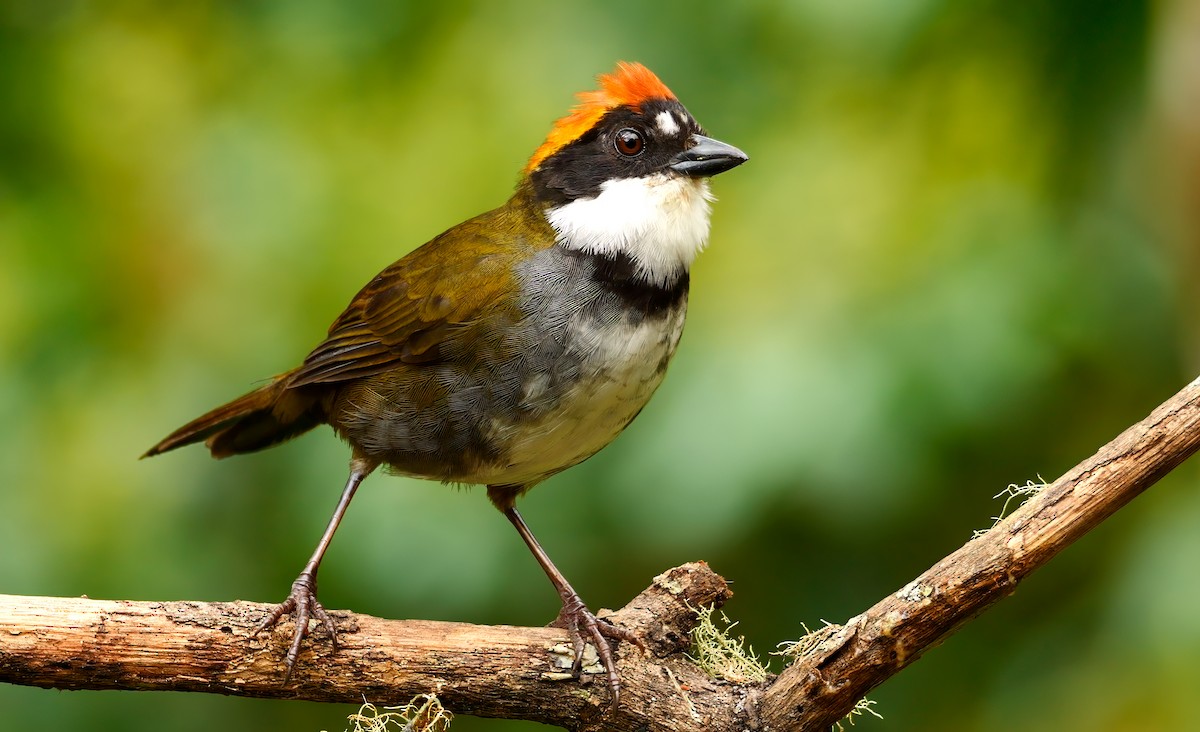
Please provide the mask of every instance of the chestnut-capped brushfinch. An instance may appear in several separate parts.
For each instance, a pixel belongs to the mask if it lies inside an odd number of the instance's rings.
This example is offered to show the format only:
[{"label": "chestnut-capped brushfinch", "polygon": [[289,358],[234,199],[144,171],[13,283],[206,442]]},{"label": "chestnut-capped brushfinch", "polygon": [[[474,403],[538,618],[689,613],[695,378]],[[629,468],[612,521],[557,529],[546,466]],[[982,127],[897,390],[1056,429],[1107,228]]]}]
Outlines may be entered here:
[{"label": "chestnut-capped brushfinch", "polygon": [[711,138],[655,74],[638,63],[619,63],[614,73],[599,76],[599,90],[579,94],[579,104],[556,124],[526,166],[509,201],[446,231],[380,272],[355,297],[300,366],[274,377],[269,383],[188,423],[148,450],[146,457],[202,440],[217,458],[268,448],[326,423],[351,446],[350,476],[327,528],[286,599],[258,625],[260,632],[292,613],[296,624],[286,661],[290,680],[311,617],[321,622],[336,645],[333,623],[317,598],[317,568],[360,482],[381,464],[394,473],[450,483],[486,485],[488,498],[511,521],[557,590],[564,605],[555,623],[567,629],[576,649],[576,673],[587,641],[594,645],[606,670],[614,705],[620,696],[611,640],[639,641],[628,631],[596,618],[545,553],[514,506],[516,499],[544,480],[591,457],[614,439],[641,411],[662,380],[682,333],[688,300],[689,268],[708,239],[711,199],[707,180],[748,160],[743,151]]}]

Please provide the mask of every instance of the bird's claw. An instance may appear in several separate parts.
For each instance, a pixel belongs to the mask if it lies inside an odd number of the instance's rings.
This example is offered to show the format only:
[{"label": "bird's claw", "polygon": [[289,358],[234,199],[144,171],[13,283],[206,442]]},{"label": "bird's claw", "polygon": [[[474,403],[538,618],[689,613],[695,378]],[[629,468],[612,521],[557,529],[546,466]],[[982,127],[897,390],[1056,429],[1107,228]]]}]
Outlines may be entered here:
[{"label": "bird's claw", "polygon": [[316,597],[316,575],[307,571],[301,573],[293,583],[289,596],[272,610],[255,629],[254,634],[256,635],[274,626],[287,614],[293,614],[295,625],[291,644],[285,658],[286,672],[283,684],[287,685],[292,677],[303,640],[308,634],[309,619],[315,619],[322,623],[328,632],[333,650],[337,650],[337,640],[335,627],[332,619]]},{"label": "bird's claw", "polygon": [[608,684],[612,694],[610,708],[614,709],[618,706],[620,697],[620,683],[613,655],[613,648],[609,640],[631,642],[644,652],[645,646],[641,638],[633,632],[596,617],[577,595],[565,600],[562,609],[550,626],[567,629],[574,648],[574,662],[571,669],[572,674],[578,676],[581,670],[587,642],[591,642],[607,675]]}]

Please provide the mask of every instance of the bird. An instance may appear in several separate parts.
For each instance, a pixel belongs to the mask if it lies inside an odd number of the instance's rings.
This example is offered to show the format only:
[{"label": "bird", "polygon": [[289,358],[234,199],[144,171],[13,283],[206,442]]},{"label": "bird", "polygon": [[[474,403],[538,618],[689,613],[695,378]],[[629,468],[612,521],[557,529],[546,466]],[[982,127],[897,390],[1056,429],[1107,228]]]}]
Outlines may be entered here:
[{"label": "bird", "polygon": [[516,500],[539,483],[591,457],[617,437],[641,411],[663,379],[683,331],[688,300],[690,268],[709,238],[711,205],[709,178],[744,163],[749,157],[738,148],[709,136],[666,85],[642,63],[621,61],[557,121],[529,159],[507,203],[452,227],[387,267],[361,289],[302,363],[258,388],[187,423],[150,448],[143,458],[202,441],[215,459],[263,450],[327,423],[350,448],[350,474],[322,537],[285,598],[254,629],[258,635],[291,614],[296,624],[286,656],[285,686],[291,679],[311,620],[324,627],[336,651],[335,623],[317,597],[317,570],[360,483],[380,465],[395,474],[463,485],[483,485],[492,504],[510,521],[557,591],[563,606],[553,624],[568,631],[575,653],[573,672],[578,677],[587,642],[593,645],[605,670],[613,707],[620,699],[613,642],[643,643],[634,633],[597,618],[548,556],[516,508]]}]

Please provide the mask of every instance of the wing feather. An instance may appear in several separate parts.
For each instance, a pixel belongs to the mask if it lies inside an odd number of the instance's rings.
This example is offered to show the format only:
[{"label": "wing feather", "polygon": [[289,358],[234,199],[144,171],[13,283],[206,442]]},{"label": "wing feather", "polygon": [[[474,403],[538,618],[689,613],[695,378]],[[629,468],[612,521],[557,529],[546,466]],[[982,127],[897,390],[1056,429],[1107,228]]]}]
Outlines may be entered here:
[{"label": "wing feather", "polygon": [[[330,328],[326,339],[311,352],[289,382],[290,387],[339,382],[361,378],[406,365],[433,363],[443,358],[442,346],[457,333],[505,309],[515,309],[513,265],[540,242],[541,246],[553,245],[553,234],[547,230],[546,236],[526,237],[517,235],[502,221],[504,209],[498,209],[448,231],[385,269],[361,290]],[[499,243],[496,233],[510,237]]]}]

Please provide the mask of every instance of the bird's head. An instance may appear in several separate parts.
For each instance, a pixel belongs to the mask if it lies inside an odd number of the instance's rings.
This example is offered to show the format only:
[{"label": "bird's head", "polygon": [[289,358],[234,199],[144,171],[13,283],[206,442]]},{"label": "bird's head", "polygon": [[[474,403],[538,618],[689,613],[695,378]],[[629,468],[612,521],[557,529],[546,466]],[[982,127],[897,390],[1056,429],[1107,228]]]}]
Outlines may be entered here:
[{"label": "bird's head", "polygon": [[580,103],[566,116],[557,121],[544,143],[535,151],[525,170],[550,224],[555,229],[559,245],[615,258],[627,257],[646,282],[665,285],[686,274],[692,262],[707,241],[711,198],[706,179],[747,161],[747,156],[737,148],[709,137],[677,98],[651,71],[641,64],[621,62],[613,73],[599,76],[599,89],[579,94]]}]

